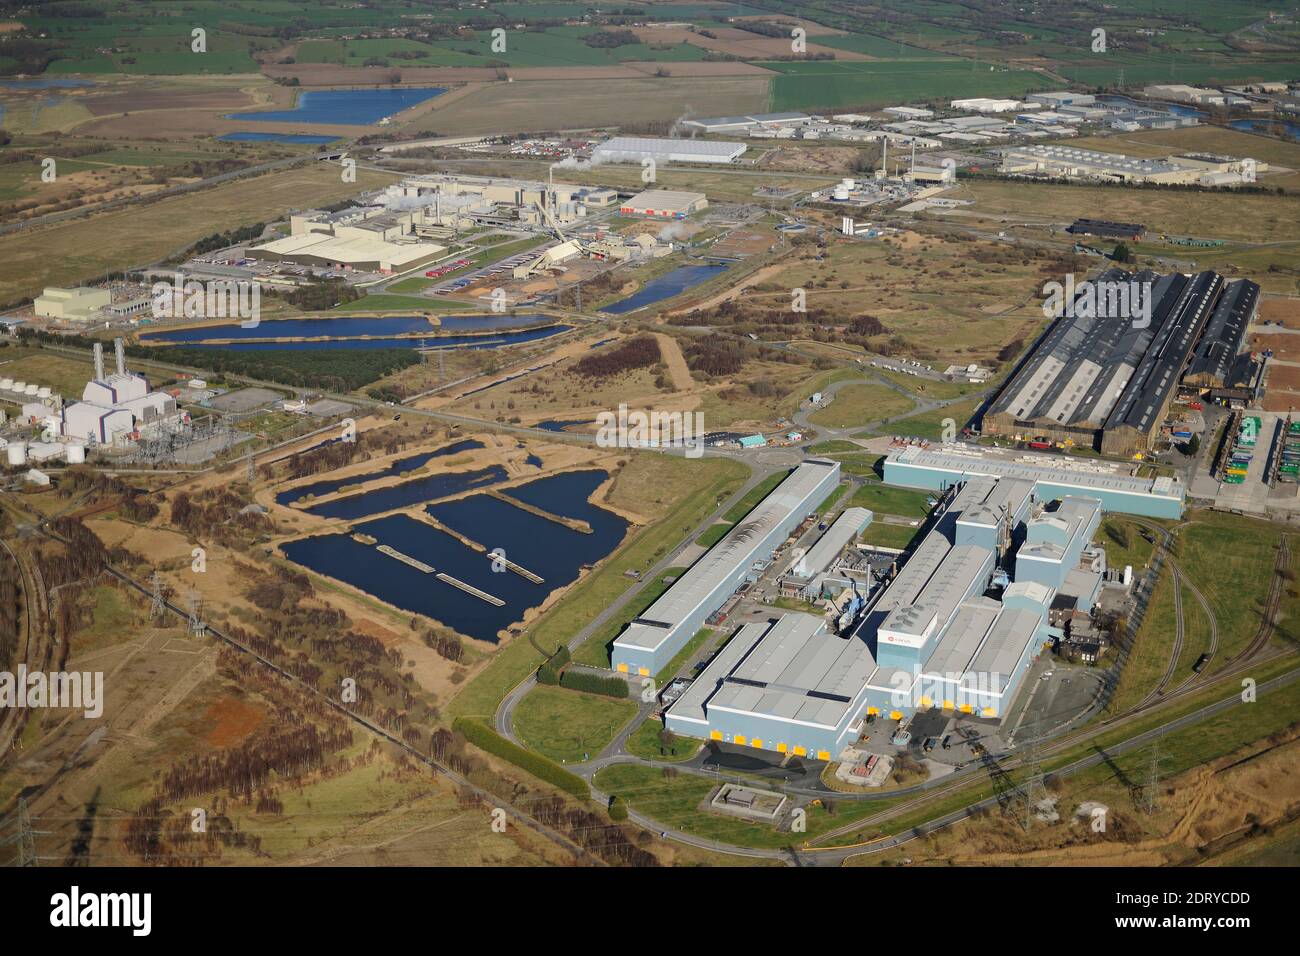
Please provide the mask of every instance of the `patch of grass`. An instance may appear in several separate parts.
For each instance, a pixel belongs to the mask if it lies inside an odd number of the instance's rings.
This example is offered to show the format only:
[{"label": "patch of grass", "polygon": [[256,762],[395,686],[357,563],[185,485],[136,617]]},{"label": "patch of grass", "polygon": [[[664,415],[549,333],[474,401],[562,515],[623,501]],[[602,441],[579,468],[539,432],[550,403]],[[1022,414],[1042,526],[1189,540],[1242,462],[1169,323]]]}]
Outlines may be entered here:
[{"label": "patch of grass", "polygon": [[669,747],[665,747],[660,739],[665,727],[658,718],[650,716],[641,723],[627,739],[625,748],[628,753],[645,759],[669,762],[678,762],[687,760],[694,756],[703,744],[702,740],[673,734],[673,742]]},{"label": "patch of grass", "polygon": [[545,685],[535,688],[522,699],[514,710],[514,727],[518,737],[531,749],[559,763],[579,762],[601,751],[637,712],[637,706],[632,700],[621,700]]},{"label": "patch of grass", "polygon": [[903,414],[914,407],[914,401],[884,385],[868,384],[846,386],[838,391],[830,404],[810,414],[808,419],[812,424],[833,428],[857,427]]},{"label": "patch of grass", "polygon": [[955,437],[970,420],[981,403],[980,399],[967,400],[924,412],[896,421],[885,427],[883,431],[893,434],[924,438],[939,442],[944,438],[946,429],[951,424],[952,431],[950,437]]},{"label": "patch of grass", "polygon": [[810,453],[816,455],[831,455],[843,453],[863,452],[862,447],[850,441],[836,439],[817,443],[807,448]]},{"label": "patch of grass", "polygon": [[861,534],[860,540],[865,544],[894,549],[903,550],[908,546],[912,539],[921,529],[920,525],[914,527],[873,521]]},{"label": "patch of grass", "polygon": [[875,482],[867,482],[857,490],[850,501],[850,505],[864,507],[876,512],[922,519],[926,517],[930,509],[927,503],[929,496],[926,492],[894,487]]}]

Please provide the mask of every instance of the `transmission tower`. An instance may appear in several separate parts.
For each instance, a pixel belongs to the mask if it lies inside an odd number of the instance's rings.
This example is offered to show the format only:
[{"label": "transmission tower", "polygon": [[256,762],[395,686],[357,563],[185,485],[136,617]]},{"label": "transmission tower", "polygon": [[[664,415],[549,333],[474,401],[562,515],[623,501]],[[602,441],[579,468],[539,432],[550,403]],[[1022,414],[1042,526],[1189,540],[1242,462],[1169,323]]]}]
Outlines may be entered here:
[{"label": "transmission tower", "polygon": [[15,865],[21,867],[33,867],[37,865],[38,859],[35,846],[35,836],[48,831],[36,831],[32,827],[25,797],[19,796],[17,808],[16,833],[11,837],[0,839],[0,845],[11,843],[16,843],[18,847],[18,853],[14,860]]},{"label": "transmission tower", "polygon": [[1036,805],[1042,800],[1046,792],[1042,782],[1043,778],[1037,737],[1032,739],[1020,748],[1024,779],[1018,790],[1018,795],[1023,801],[1023,813],[1018,821],[1025,832],[1031,828]]},{"label": "transmission tower", "polygon": [[1138,807],[1149,815],[1155,813],[1158,808],[1158,795],[1160,776],[1160,765],[1163,760],[1159,736],[1157,737],[1151,748],[1148,764],[1146,783],[1140,787],[1135,795]]},{"label": "transmission tower", "polygon": [[163,593],[163,582],[159,572],[155,570],[150,577],[151,593],[151,599],[150,618],[164,618],[166,613],[166,606]]},{"label": "transmission tower", "polygon": [[202,598],[198,591],[192,590],[187,594],[188,615],[187,627],[190,634],[195,637],[202,638],[206,630],[206,625],[202,619]]},{"label": "transmission tower", "polygon": [[245,458],[246,464],[246,479],[251,488],[255,478],[255,468],[253,452],[251,446],[247,451]]}]

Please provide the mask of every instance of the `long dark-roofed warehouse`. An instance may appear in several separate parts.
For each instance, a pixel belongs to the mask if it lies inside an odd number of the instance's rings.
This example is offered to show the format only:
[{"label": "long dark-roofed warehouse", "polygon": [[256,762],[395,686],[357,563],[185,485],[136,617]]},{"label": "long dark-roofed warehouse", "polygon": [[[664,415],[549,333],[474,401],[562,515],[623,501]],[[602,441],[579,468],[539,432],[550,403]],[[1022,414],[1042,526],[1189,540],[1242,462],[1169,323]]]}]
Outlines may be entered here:
[{"label": "long dark-roofed warehouse", "polygon": [[1257,305],[1259,286],[1244,279],[1230,284],[1215,272],[1159,275],[1149,271],[1130,273],[1113,268],[1094,282],[1065,287],[1059,315],[983,414],[984,433],[1053,439],[1094,448],[1106,454],[1130,455],[1150,449],[1185,376],[1190,383],[1219,384],[1231,368]]}]

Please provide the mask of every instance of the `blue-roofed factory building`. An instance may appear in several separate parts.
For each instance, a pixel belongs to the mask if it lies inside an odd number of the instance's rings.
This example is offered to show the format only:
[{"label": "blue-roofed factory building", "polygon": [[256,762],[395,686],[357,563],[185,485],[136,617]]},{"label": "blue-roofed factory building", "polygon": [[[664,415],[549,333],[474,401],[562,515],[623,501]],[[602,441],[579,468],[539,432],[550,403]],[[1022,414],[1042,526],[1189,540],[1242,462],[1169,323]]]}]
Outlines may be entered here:
[{"label": "blue-roofed factory building", "polygon": [[756,561],[767,561],[796,527],[828,497],[840,480],[839,462],[807,458],[720,541],[675,581],[671,587],[614,640],[611,655],[613,666],[618,672],[646,676],[658,673],[742,583]]}]

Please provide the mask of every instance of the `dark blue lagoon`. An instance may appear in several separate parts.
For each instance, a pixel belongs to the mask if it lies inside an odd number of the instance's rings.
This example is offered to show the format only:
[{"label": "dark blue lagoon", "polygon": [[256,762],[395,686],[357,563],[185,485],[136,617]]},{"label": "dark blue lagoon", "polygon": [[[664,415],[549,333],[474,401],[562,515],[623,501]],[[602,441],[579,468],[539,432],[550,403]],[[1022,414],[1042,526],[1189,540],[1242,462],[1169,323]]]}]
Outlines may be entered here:
[{"label": "dark blue lagoon", "polygon": [[498,607],[354,539],[348,534],[325,535],[287,543],[283,549],[290,559],[317,572],[345,582],[404,610],[424,614],[468,636],[495,643],[497,632],[522,620],[529,609],[539,606],[556,589],[574,582],[584,566],[594,564],[611,554],[626,534],[627,521],[585,501],[584,489],[594,490],[608,476],[593,470],[541,478],[524,486],[528,494],[563,504],[568,511],[581,511],[593,532],[588,534],[482,494],[426,508],[443,525],[491,550],[501,548],[506,558],[544,579],[538,584],[511,570],[494,571],[491,557],[467,546],[452,535],[405,515],[390,516],[355,526],[354,532],[371,536],[377,541],[506,602]]},{"label": "dark blue lagoon", "polygon": [[[214,343],[207,341],[173,341],[168,337],[153,340],[160,345],[170,344],[202,349],[224,349],[233,351],[270,350],[288,351],[334,349],[425,348],[435,350],[447,348],[491,349],[540,340],[569,331],[571,327],[563,325],[553,325],[539,328],[478,335],[434,335],[431,331],[427,338],[338,338],[327,340],[283,342],[249,341],[226,343]],[[257,328],[264,338],[271,334],[282,335],[264,331],[269,322]],[[207,329],[205,338],[215,337],[215,333]],[[233,335],[220,337],[238,338]]]},{"label": "dark blue lagoon", "polygon": [[646,283],[639,291],[628,297],[612,304],[602,307],[600,311],[613,314],[623,314],[679,295],[685,291],[712,279],[728,266],[721,264],[710,264],[708,265],[684,265]]},{"label": "dark blue lagoon", "polygon": [[364,335],[383,336],[423,332],[432,335],[435,327],[421,316],[396,316],[392,317],[348,317],[268,320],[247,328],[237,323],[170,330],[166,329],[142,333],[141,338],[146,340],[173,343],[187,343],[215,339],[261,339],[283,337],[360,336]]},{"label": "dark blue lagoon", "polygon": [[315,134],[295,134],[249,131],[240,131],[230,133],[217,137],[218,141],[239,142],[272,142],[290,144],[326,144],[341,138],[336,136]]},{"label": "dark blue lagoon", "polygon": [[254,112],[228,114],[225,118],[239,120],[355,125],[368,125],[446,92],[443,88],[392,87],[375,89],[313,91],[301,93],[293,110]]},{"label": "dark blue lagoon", "polygon": [[459,472],[445,472],[419,478],[389,487],[347,496],[309,508],[310,513],[327,518],[356,519],[446,497],[477,488],[493,485],[507,480],[508,474],[501,465],[493,465],[483,469]]},{"label": "dark blue lagoon", "polygon": [[291,488],[276,495],[277,504],[288,505],[309,495],[320,496],[333,493],[344,487],[404,474],[418,469],[431,460],[465,451],[485,447],[479,440],[467,439],[434,451],[398,459],[380,470],[338,479],[324,480]]},{"label": "dark blue lagoon", "polygon": [[510,488],[502,493],[552,514],[586,521],[594,526],[610,513],[590,503],[588,499],[608,476],[607,472],[598,469],[569,472]]}]

